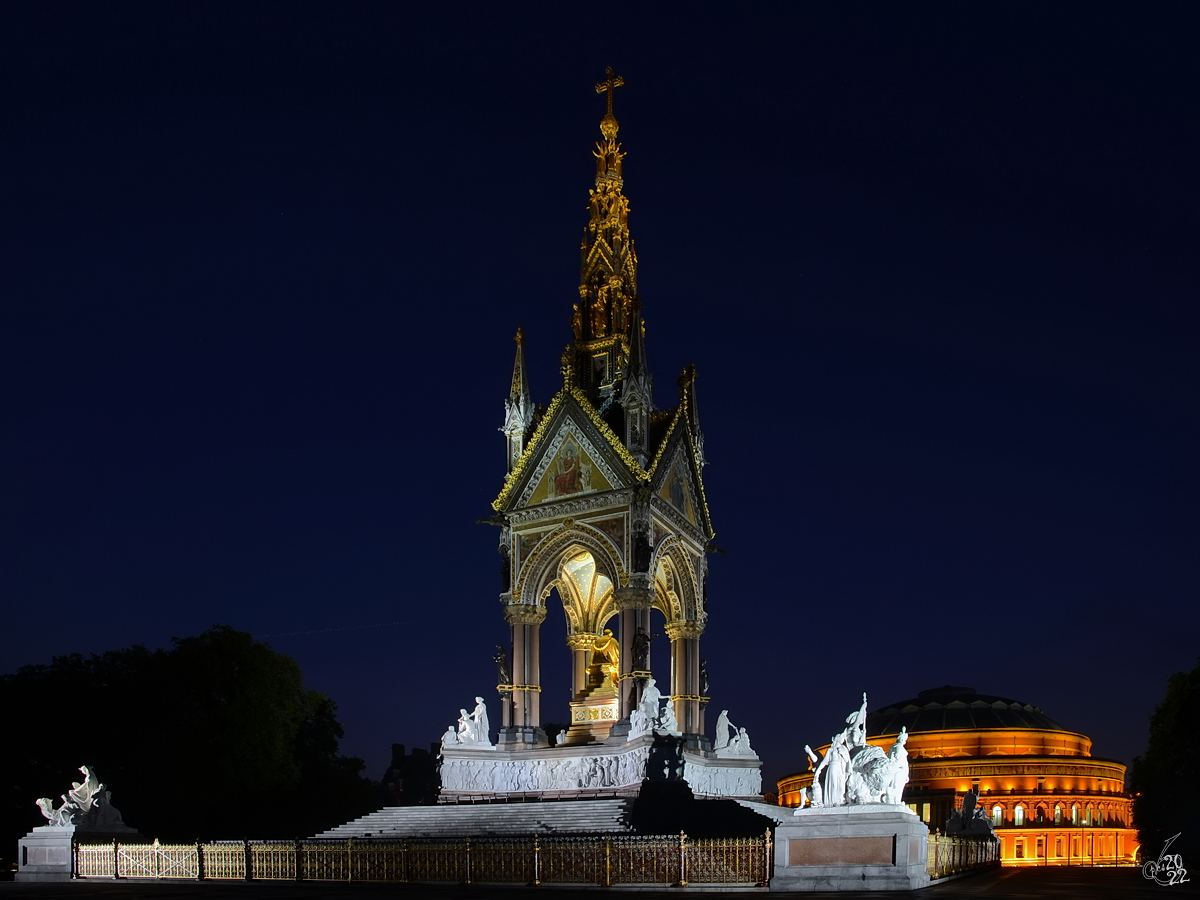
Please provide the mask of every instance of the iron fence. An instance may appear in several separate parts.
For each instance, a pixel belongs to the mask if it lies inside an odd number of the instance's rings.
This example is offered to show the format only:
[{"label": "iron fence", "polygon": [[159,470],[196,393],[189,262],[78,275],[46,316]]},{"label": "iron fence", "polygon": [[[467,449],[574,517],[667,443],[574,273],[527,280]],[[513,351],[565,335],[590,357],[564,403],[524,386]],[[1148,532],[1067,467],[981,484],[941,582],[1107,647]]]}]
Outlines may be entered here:
[{"label": "iron fence", "polygon": [[951,876],[982,867],[1000,864],[1000,840],[990,836],[967,837],[959,836],[954,837],[937,834],[930,834],[927,839],[927,872],[933,880]]},{"label": "iron fence", "polygon": [[73,876],[77,878],[380,882],[635,885],[719,884],[757,886],[767,885],[772,873],[772,837],[770,831],[757,838],[689,838],[684,832],[676,836],[555,836],[216,842],[189,844],[101,844],[75,843],[73,850]]}]

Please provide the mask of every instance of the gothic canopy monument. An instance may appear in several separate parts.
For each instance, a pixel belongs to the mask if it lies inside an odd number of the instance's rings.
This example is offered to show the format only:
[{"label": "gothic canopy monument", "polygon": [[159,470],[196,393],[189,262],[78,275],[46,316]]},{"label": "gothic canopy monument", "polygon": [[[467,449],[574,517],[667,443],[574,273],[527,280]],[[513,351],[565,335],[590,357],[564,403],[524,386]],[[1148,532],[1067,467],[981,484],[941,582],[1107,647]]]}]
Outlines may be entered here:
[{"label": "gothic canopy monument", "polygon": [[[613,111],[613,93],[624,81],[610,70],[595,90],[606,95],[607,107],[595,148],[596,174],[581,251],[581,278],[569,318],[573,339],[561,357],[562,386],[544,409],[534,404],[529,387],[520,330],[502,430],[506,441],[507,476],[493,505],[503,560],[501,606],[511,630],[511,646],[498,648],[498,735],[493,744],[483,699],[443,736],[443,795],[618,788],[647,778],[648,759],[673,740],[675,764],[665,766],[703,796],[757,796],[760,764],[745,736],[722,715],[715,744],[705,736],[706,686],[699,646],[708,616],[705,582],[713,532],[703,485],[704,448],[696,406],[694,368],[685,369],[678,380],[678,405],[660,410],[654,402],[623,175],[624,156]],[[540,665],[543,631],[550,635],[547,652],[571,652],[573,661],[569,728],[552,747],[543,728]],[[650,659],[652,628],[660,629],[670,638],[670,663]],[[555,593],[561,601],[567,647],[560,650],[556,604],[546,605]]]}]

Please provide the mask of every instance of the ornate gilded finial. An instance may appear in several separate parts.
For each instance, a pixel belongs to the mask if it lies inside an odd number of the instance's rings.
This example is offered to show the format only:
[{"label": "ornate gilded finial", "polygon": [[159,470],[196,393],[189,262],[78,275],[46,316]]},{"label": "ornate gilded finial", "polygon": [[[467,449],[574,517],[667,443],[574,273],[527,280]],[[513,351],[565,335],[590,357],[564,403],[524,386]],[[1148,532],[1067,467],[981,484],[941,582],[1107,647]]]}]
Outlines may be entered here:
[{"label": "ornate gilded finial", "polygon": [[561,360],[561,371],[564,381],[564,386],[569,389],[574,386],[574,349],[569,345],[563,352]]},{"label": "ornate gilded finial", "polygon": [[603,135],[608,141],[613,141],[617,135],[619,126],[613,114],[613,96],[616,87],[624,85],[623,76],[614,76],[612,67],[606,67],[606,81],[596,84],[596,93],[607,93],[607,110],[600,127]]},{"label": "ornate gilded finial", "polygon": [[524,340],[523,331],[519,326],[515,335],[515,341],[518,346],[523,346]]},{"label": "ornate gilded finial", "polygon": [[685,392],[691,387],[695,380],[696,375],[694,363],[683,368],[677,382],[680,389]]}]

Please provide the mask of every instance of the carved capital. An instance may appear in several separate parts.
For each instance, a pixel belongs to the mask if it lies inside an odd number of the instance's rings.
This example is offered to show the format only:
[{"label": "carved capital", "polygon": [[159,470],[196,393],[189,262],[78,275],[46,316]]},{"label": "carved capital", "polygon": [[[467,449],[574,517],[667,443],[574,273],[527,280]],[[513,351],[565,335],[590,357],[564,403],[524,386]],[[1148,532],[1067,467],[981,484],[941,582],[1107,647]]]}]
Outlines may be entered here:
[{"label": "carved capital", "polygon": [[504,612],[506,620],[510,625],[528,625],[541,624],[546,617],[546,607],[519,603],[506,605]]},{"label": "carved capital", "polygon": [[647,587],[631,585],[614,590],[614,602],[618,610],[635,609],[652,609],[654,601],[654,591]]},{"label": "carved capital", "polygon": [[704,629],[704,623],[697,621],[680,621],[666,624],[665,630],[670,640],[687,639],[699,639],[703,633]]},{"label": "carved capital", "polygon": [[583,650],[589,650],[593,649],[600,634],[590,633],[574,633],[566,635],[566,640],[569,647],[572,651]]}]

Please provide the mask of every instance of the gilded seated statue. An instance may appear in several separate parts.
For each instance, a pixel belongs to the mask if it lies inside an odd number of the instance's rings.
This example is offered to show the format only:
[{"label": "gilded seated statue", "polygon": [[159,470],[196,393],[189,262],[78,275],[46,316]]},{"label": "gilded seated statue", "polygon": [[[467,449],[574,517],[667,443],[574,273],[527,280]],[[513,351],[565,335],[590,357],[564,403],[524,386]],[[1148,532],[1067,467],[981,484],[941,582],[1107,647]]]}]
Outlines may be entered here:
[{"label": "gilded seated statue", "polygon": [[590,689],[611,685],[614,689],[617,685],[619,677],[619,644],[610,629],[605,629],[602,635],[598,636],[594,644],[590,663],[587,668],[587,684]]}]

